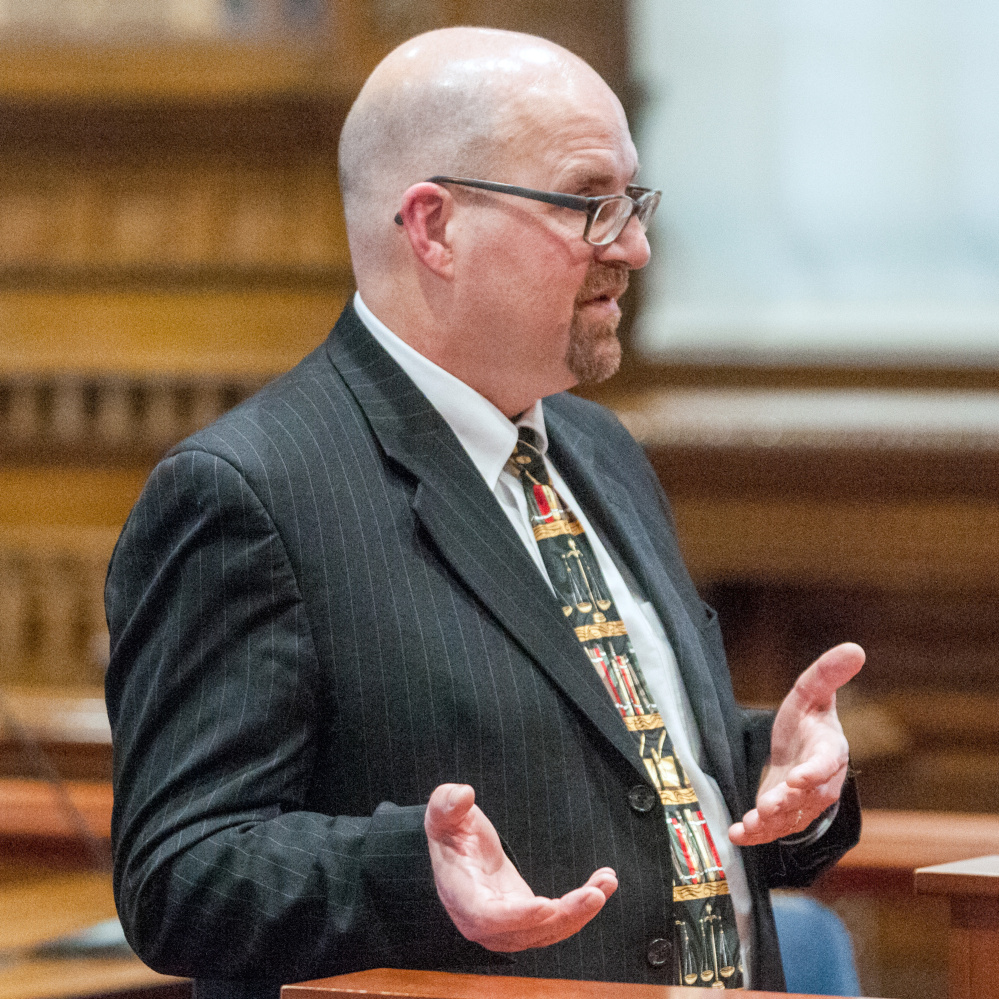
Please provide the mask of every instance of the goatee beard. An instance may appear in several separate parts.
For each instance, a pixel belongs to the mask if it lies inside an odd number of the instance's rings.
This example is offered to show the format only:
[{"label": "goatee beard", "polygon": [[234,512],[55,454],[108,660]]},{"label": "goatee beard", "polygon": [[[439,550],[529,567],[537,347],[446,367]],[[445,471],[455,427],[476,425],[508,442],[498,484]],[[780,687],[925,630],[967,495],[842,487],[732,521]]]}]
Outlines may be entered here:
[{"label": "goatee beard", "polygon": [[592,384],[602,382],[616,373],[621,363],[621,345],[617,335],[620,316],[610,316],[600,320],[585,320],[580,307],[583,303],[605,295],[618,300],[628,286],[628,269],[599,264],[590,271],[577,297],[569,332],[569,338],[566,356],[566,366],[580,384]]}]

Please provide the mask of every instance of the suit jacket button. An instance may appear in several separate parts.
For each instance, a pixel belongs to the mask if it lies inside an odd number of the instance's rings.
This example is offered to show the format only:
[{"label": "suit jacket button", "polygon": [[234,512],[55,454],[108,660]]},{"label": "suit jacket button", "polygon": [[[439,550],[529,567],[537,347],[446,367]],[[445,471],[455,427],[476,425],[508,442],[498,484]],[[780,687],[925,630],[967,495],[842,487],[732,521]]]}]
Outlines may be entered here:
[{"label": "suit jacket button", "polygon": [[649,943],[647,951],[647,960],[650,965],[654,967],[659,967],[668,963],[672,955],[672,945],[669,940],[662,938],[654,938]]},{"label": "suit jacket button", "polygon": [[629,805],[635,812],[642,813],[646,813],[650,811],[656,803],[656,796],[654,791],[646,785],[643,784],[634,786],[629,792],[627,797]]}]

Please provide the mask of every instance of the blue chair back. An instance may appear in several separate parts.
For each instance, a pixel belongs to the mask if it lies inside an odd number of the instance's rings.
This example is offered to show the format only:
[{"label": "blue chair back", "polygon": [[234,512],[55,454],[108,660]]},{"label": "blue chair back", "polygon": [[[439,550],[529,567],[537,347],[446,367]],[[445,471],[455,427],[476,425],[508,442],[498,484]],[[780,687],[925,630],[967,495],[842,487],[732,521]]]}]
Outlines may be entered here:
[{"label": "blue chair back", "polygon": [[795,894],[773,894],[772,901],[788,992],[809,994],[854,997],[861,995],[851,939],[847,928],[835,912],[809,897]]}]

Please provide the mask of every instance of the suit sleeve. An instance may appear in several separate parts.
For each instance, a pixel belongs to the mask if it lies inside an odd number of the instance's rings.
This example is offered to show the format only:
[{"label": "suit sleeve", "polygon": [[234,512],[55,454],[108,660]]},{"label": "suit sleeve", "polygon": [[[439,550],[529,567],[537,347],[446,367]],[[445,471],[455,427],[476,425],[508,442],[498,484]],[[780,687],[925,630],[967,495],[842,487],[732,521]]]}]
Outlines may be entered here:
[{"label": "suit sleeve", "polygon": [[234,466],[204,451],[184,451],[158,465],[126,525],[109,568],[105,599],[113,647],[105,686],[114,740],[114,881],[117,906],[130,943],[147,964],[163,972],[190,976],[295,981],[365,966],[405,966],[430,947],[446,967],[450,953],[481,964],[487,952],[460,937],[436,896],[423,827],[424,807],[381,804],[371,816],[328,815],[308,810],[311,786],[324,775],[314,773],[317,740],[336,712],[316,656],[301,595],[284,546],[264,506]]}]

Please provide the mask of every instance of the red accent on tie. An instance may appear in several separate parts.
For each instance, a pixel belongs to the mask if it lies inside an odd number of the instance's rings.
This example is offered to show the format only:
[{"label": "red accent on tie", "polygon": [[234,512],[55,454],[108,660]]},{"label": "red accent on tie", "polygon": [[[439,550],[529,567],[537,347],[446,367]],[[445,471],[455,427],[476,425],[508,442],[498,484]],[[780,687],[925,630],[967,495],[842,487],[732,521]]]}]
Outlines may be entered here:
[{"label": "red accent on tie", "polygon": [[713,858],[715,866],[723,871],[723,866],[707,823],[701,811],[699,809],[696,814],[703,824],[702,829]]},{"label": "red accent on tie", "polygon": [[689,875],[693,877],[695,881],[699,881],[698,874],[698,867],[694,861],[687,841],[684,829],[675,817],[670,816],[669,821],[673,828],[681,849],[688,868]]},{"label": "red accent on tie", "polygon": [[629,674],[626,664],[621,656],[617,655],[615,658],[617,663],[623,680],[626,686],[636,714],[641,715],[645,714],[644,709],[638,697]]},{"label": "red accent on tie", "polygon": [[616,689],[610,674],[607,663],[602,651],[598,646],[594,646],[591,650],[596,660],[602,669],[606,687],[613,697],[620,710],[624,712],[625,708]]},{"label": "red accent on tie", "polygon": [[553,515],[543,486],[537,484],[532,487],[535,499],[542,515],[546,521],[552,519]]}]

